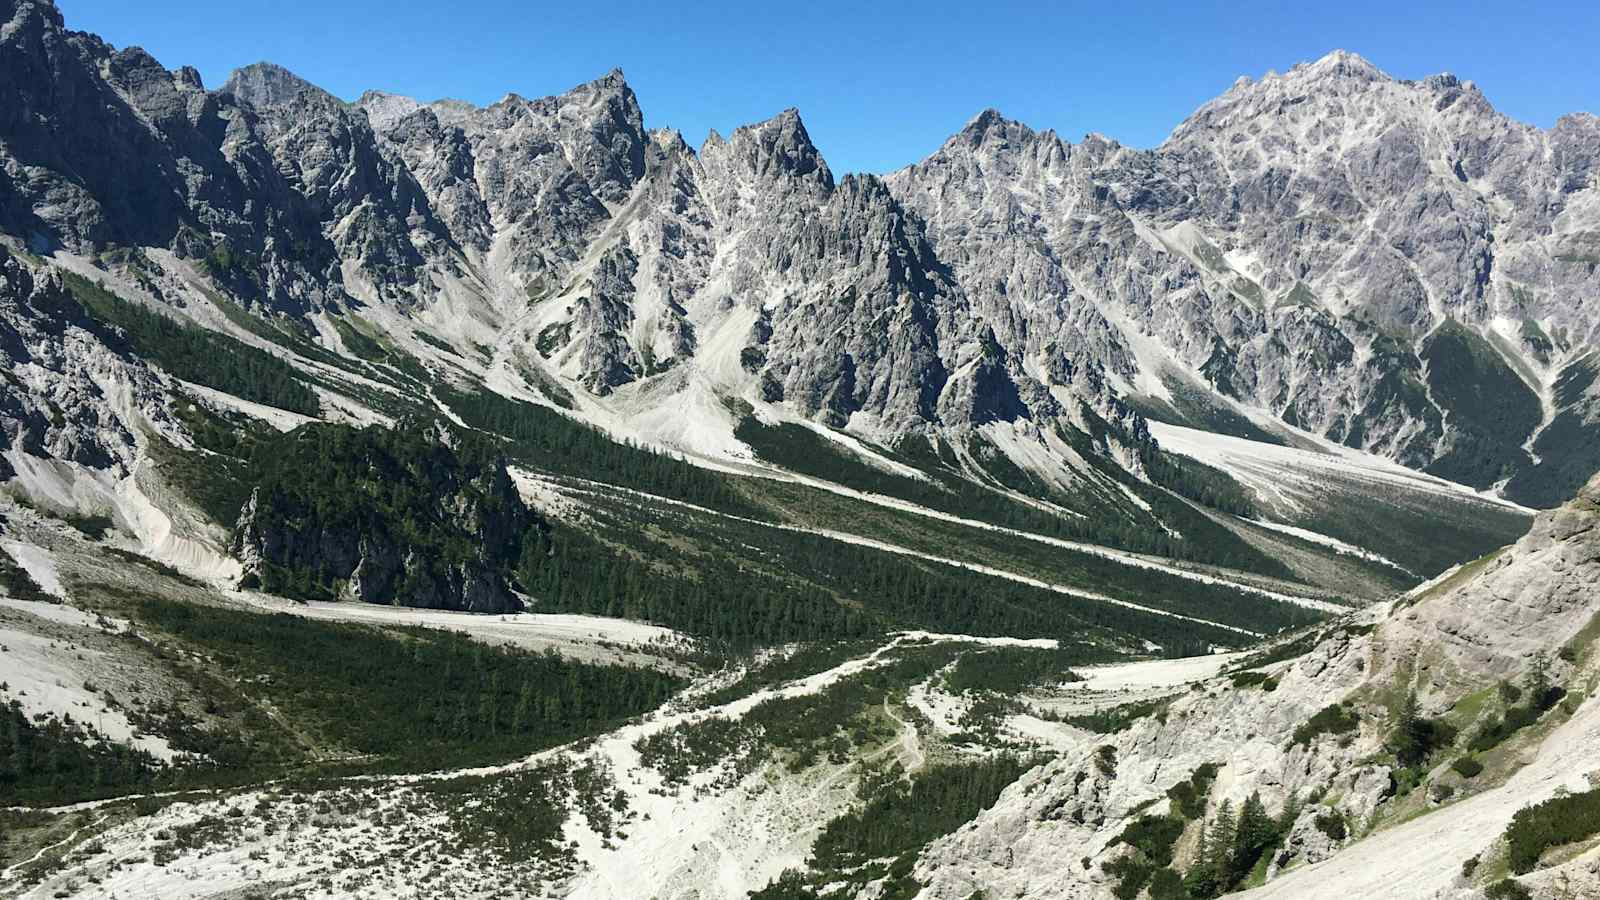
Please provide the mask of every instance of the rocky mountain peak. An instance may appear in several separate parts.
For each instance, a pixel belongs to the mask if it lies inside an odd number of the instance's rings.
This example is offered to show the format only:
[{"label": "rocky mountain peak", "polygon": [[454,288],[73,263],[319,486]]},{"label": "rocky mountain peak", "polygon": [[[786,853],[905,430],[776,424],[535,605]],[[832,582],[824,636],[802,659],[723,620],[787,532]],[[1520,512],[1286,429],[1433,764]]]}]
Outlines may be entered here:
[{"label": "rocky mountain peak", "polygon": [[992,128],[1003,126],[1006,121],[1002,114],[995,108],[991,107],[983,110],[971,119],[959,134],[976,139],[980,139]]},{"label": "rocky mountain peak", "polygon": [[1392,80],[1389,76],[1368,60],[1358,54],[1341,49],[1335,49],[1314,62],[1298,64],[1290,70],[1290,76],[1297,73],[1324,78],[1329,77],[1354,79],[1364,81]]},{"label": "rocky mountain peak", "polygon": [[4,20],[6,24],[0,27],[0,40],[9,39],[13,33],[24,28],[31,19],[35,28],[41,25],[64,29],[64,21],[60,12],[52,0],[0,0],[0,20]]},{"label": "rocky mountain peak", "polygon": [[262,110],[289,105],[308,95],[324,98],[334,99],[330,94],[279,65],[264,61],[235,70],[219,92],[230,95],[240,102]]},{"label": "rocky mountain peak", "polygon": [[[1274,155],[1286,150],[1321,151],[1376,141],[1427,143],[1434,138],[1447,145],[1468,137],[1466,130],[1502,129],[1510,121],[1494,110],[1474,84],[1446,72],[1416,81],[1395,79],[1361,56],[1340,49],[1310,63],[1302,63],[1281,74],[1271,73],[1258,80],[1241,79],[1224,94],[1204,105],[1175,129],[1164,148],[1195,140],[1213,140],[1218,133],[1228,133],[1229,153],[1248,157],[1250,147]],[[1403,138],[1395,129],[1404,129],[1411,134]]]},{"label": "rocky mountain peak", "polygon": [[676,157],[685,156],[690,157],[694,156],[694,151],[685,140],[679,130],[672,128],[652,129],[649,134],[652,145],[667,155]]},{"label": "rocky mountain peak", "polygon": [[1005,117],[995,108],[987,108],[971,119],[961,131],[947,142],[946,147],[963,146],[976,148],[988,144],[1001,149],[1012,146],[1019,146],[1030,142],[1041,135],[1024,123]]},{"label": "rocky mountain peak", "polygon": [[829,190],[834,186],[833,177],[818,148],[814,145],[797,109],[789,108],[768,120],[739,127],[726,142],[732,154],[757,176],[764,178],[789,177],[810,180]]},{"label": "rocky mountain peak", "polygon": [[621,68],[613,68],[604,76],[576,87],[555,99],[559,102],[568,103],[578,101],[608,108],[617,119],[629,123],[634,130],[643,132],[643,116],[636,95],[626,81]]},{"label": "rocky mountain peak", "polygon": [[401,120],[423,107],[420,102],[410,97],[374,90],[368,90],[359,97],[354,105],[366,113],[369,122],[374,129],[380,133],[387,133]]},{"label": "rocky mountain peak", "polygon": [[203,80],[200,72],[192,66],[181,66],[174,74],[175,81],[184,87],[199,91],[205,91]]}]

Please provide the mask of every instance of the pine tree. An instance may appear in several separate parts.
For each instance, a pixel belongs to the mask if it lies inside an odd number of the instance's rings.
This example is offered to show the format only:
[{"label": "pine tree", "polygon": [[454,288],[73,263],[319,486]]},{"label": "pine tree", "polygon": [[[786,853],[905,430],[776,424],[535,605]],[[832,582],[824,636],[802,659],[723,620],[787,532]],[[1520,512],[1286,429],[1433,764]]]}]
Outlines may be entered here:
[{"label": "pine tree", "polygon": [[1242,807],[1236,828],[1229,884],[1235,884],[1247,877],[1265,852],[1276,842],[1278,835],[1275,823],[1267,813],[1258,793],[1253,793]]},{"label": "pine tree", "polygon": [[517,704],[514,710],[512,729],[513,734],[519,735],[523,733],[530,723],[530,716],[532,711],[533,695],[531,682],[524,681]]},{"label": "pine tree", "polygon": [[1533,656],[1527,676],[1527,688],[1529,696],[1529,701],[1537,707],[1541,707],[1551,688],[1551,680],[1549,672],[1549,658],[1544,652],[1538,652]]},{"label": "pine tree", "polygon": [[1400,710],[1395,728],[1391,734],[1390,745],[1398,762],[1403,766],[1413,766],[1423,762],[1431,748],[1431,723],[1421,716],[1418,701],[1414,690],[1408,692]]},{"label": "pine tree", "polygon": [[1189,871],[1183,879],[1184,888],[1192,897],[1203,898],[1215,897],[1218,891],[1215,865],[1215,857],[1210,844],[1209,834],[1210,826],[1202,822],[1200,828],[1194,858]]},{"label": "pine tree", "polygon": [[1298,793],[1291,793],[1285,802],[1285,806],[1275,822],[1278,836],[1287,835],[1298,818],[1303,806]]},{"label": "pine tree", "polygon": [[1237,833],[1237,823],[1230,800],[1224,800],[1212,825],[1209,838],[1210,850],[1209,868],[1213,875],[1215,886],[1213,895],[1227,891],[1231,886],[1232,857]]}]

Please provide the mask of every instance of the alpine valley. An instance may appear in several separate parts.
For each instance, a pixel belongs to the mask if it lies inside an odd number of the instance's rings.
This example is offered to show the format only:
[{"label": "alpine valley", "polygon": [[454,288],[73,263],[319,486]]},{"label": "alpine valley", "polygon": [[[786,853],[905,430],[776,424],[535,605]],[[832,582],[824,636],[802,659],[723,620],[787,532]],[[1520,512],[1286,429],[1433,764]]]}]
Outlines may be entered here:
[{"label": "alpine valley", "polygon": [[1233,85],[1147,151],[1092,134],[1076,144],[984,110],[927,159],[887,175],[834,175],[794,109],[693,145],[646,119],[621,70],[542,100],[511,94],[487,107],[369,92],[349,103],[268,62],[238,70],[221,86],[69,27],[51,0],[0,0],[0,896],[132,898],[1203,898],[1572,898],[1600,896],[1600,332],[1600,117],[1574,113],[1545,130],[1510,120],[1454,75],[1400,81],[1346,51]]}]

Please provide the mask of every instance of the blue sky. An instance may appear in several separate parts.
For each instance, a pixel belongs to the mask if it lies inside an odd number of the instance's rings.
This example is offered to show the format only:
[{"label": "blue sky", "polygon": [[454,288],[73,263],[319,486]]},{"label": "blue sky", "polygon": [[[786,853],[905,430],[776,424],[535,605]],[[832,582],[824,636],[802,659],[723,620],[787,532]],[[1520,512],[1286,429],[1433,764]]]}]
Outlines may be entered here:
[{"label": "blue sky", "polygon": [[454,97],[487,104],[512,91],[531,97],[555,93],[621,66],[640,100],[648,127],[678,127],[696,147],[711,127],[724,132],[796,105],[834,171],[888,171],[924,157],[985,106],[1075,141],[1093,130],[1139,148],[1157,145],[1182,118],[1243,75],[1258,76],[1341,48],[1360,53],[1396,77],[1415,78],[1445,70],[1475,81],[1497,107],[1518,119],[1546,127],[1567,111],[1600,112],[1600,3],[1334,2],[1306,4],[1190,2],[1156,5],[1116,0],[1082,3],[963,2],[882,3],[815,0],[800,3],[660,2],[380,2],[376,0],[277,0],[271,3],[229,3],[212,0],[58,0],[69,27],[96,32],[117,46],[142,45],[170,68],[193,64],[214,88],[237,66],[271,59],[348,100],[373,87],[428,99]]}]

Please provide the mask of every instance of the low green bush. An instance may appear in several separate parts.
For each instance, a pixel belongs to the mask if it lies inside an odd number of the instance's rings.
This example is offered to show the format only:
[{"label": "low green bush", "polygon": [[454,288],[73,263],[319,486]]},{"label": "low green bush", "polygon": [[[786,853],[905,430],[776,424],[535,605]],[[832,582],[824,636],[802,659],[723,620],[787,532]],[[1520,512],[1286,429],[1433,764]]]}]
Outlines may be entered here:
[{"label": "low green bush", "polygon": [[1220,767],[1213,763],[1205,763],[1195,769],[1188,780],[1173,785],[1167,792],[1173,812],[1189,820],[1201,818],[1205,814],[1207,797]]},{"label": "low green bush", "polygon": [[63,517],[66,523],[91,540],[98,540],[102,538],[115,526],[112,519],[103,515],[82,515],[70,514]]},{"label": "low green bush", "polygon": [[1343,841],[1348,835],[1348,829],[1343,815],[1337,811],[1316,815],[1314,823],[1318,830],[1335,841]]},{"label": "low green bush", "polygon": [[1487,886],[1484,890],[1485,900],[1532,900],[1532,894],[1528,888],[1515,880],[1509,878],[1505,878]]},{"label": "low green bush", "polygon": [[1292,745],[1309,745],[1318,737],[1324,734],[1340,735],[1354,732],[1359,726],[1359,715],[1355,710],[1346,708],[1341,704],[1335,703],[1318,712],[1310,719],[1295,730]]},{"label": "low green bush", "polygon": [[1545,712],[1555,707],[1567,694],[1560,686],[1551,686],[1539,692],[1526,703],[1508,707],[1502,715],[1486,722],[1470,740],[1468,746],[1473,752],[1484,752],[1500,744],[1517,732],[1537,722]]},{"label": "low green bush", "polygon": [[1544,852],[1549,849],[1583,840],[1600,832],[1600,789],[1553,798],[1518,811],[1505,832],[1508,845],[1508,865],[1514,874],[1524,874],[1533,870]]}]

